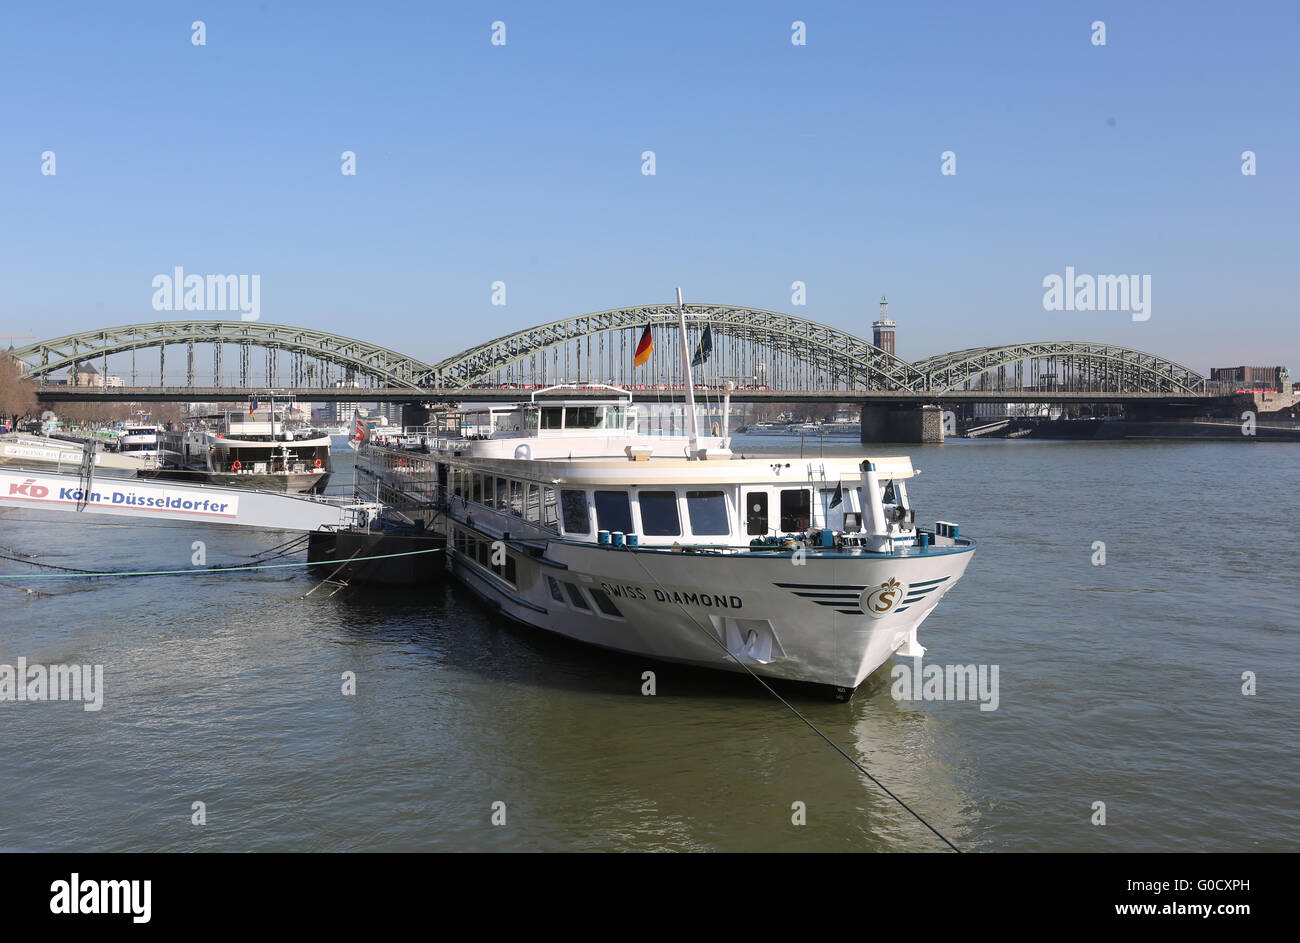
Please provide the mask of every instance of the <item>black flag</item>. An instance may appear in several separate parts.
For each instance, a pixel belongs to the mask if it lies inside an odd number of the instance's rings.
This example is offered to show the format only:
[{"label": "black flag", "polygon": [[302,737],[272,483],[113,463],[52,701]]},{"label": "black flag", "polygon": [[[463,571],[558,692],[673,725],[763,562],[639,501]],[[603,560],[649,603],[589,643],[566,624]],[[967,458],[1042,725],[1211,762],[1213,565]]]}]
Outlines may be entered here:
[{"label": "black flag", "polygon": [[832,509],[842,504],[843,500],[842,482],[837,484],[837,486],[829,506]]},{"label": "black flag", "polygon": [[711,334],[711,327],[707,324],[700,341],[691,364],[692,368],[702,366],[708,359],[711,354],[713,348],[713,344]]}]

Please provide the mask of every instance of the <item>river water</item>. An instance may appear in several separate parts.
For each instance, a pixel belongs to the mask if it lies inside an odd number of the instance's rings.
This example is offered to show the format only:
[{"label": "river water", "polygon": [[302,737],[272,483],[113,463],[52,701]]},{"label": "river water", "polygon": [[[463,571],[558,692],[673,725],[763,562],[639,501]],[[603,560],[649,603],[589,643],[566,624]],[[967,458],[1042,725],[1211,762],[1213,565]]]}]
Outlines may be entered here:
[{"label": "river water", "polygon": [[[31,850],[798,850],[865,851],[943,850],[942,844],[751,679],[608,654],[503,622],[456,585],[408,590],[351,587],[329,598],[302,569],[247,573],[100,579],[6,580],[0,588],[0,664],[103,664],[104,708],[93,713],[74,703],[0,702],[0,848]],[[975,700],[895,700],[889,665],[872,675],[848,705],[788,694],[803,715],[965,851],[1300,850],[1300,745],[1294,713],[1300,694],[1296,577],[1300,445],[1255,443],[960,441],[904,448],[924,473],[908,487],[921,521],[954,520],[981,544],[965,577],[920,629],[928,664],[998,666],[998,709],[983,711]],[[91,569],[180,569],[190,566],[194,540],[206,542],[207,563],[239,563],[291,536],[224,527],[0,510],[0,545],[53,564]],[[737,450],[798,452],[798,440],[736,437]],[[338,453],[335,488],[348,490],[349,455]],[[641,696],[641,673],[656,670],[658,695]],[[0,560],[0,573],[39,572],[14,560]],[[356,672],[356,695],[341,694],[344,672]],[[15,582],[53,594],[36,599],[11,588]],[[803,803],[807,824],[793,825],[793,803]],[[505,825],[493,825],[493,803],[504,803]],[[205,825],[193,825],[194,803],[204,802]]]}]

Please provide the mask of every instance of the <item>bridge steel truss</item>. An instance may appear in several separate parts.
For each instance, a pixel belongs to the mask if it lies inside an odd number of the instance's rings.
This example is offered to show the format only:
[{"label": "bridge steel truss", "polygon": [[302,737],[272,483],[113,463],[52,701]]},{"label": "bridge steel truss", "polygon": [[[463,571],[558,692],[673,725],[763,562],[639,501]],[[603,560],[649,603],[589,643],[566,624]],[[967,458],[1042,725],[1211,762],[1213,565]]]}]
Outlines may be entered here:
[{"label": "bridge steel truss", "polygon": [[[618,308],[560,320],[499,337],[437,363],[431,377],[421,378],[431,386],[461,388],[492,381],[556,382],[581,378],[630,385],[682,385],[675,304]],[[915,390],[924,377],[908,363],[856,336],[808,319],[762,309],[696,302],[684,306],[692,348],[708,324],[715,348],[704,373],[707,378],[729,378],[773,388],[869,390]],[[634,347],[647,325],[652,331],[655,349],[650,365],[639,369],[632,366]]]},{"label": "bridge steel truss", "polygon": [[1086,392],[1206,393],[1206,378],[1179,363],[1138,350],[1103,343],[1054,341],[972,348],[941,354],[915,362],[913,366],[926,377],[921,388],[936,391],[957,390],[1027,390]]},{"label": "bridge steel truss", "polygon": [[[394,351],[351,338],[311,329],[252,321],[199,320],[179,322],[154,322],[72,334],[19,348],[10,354],[30,364],[29,374],[44,385],[52,374],[81,363],[100,361],[100,375],[108,376],[107,357],[130,351],[134,373],[136,351],[151,348],[159,349],[159,375],[165,385],[167,348],[186,347],[186,386],[194,387],[197,370],[195,345],[212,345],[214,386],[233,385],[222,382],[226,374],[224,346],[238,347],[238,364],[230,377],[238,377],[238,387],[278,385],[280,366],[278,352],[289,352],[288,376],[283,377],[291,386],[329,386],[337,380],[350,381],[365,379],[378,386],[418,388],[416,378],[428,375],[432,367]],[[254,347],[265,350],[266,360],[261,383],[251,383]]]},{"label": "bridge steel truss", "polygon": [[[108,376],[108,356],[132,353],[132,387],[136,386],[135,352],[152,347],[159,350],[159,374],[165,386],[167,348],[185,347],[186,387],[196,386],[196,345],[211,345],[213,386],[277,386],[281,354],[289,355],[287,384],[297,388],[332,386],[338,380],[391,388],[456,390],[517,382],[602,381],[631,386],[682,385],[675,306],[666,304],[619,308],[555,321],[502,336],[432,365],[366,342],[312,329],[252,321],[200,320],[139,324],[79,333],[32,344],[12,352],[44,386],[52,375],[80,363],[99,361],[101,375]],[[1181,364],[1144,352],[1108,344],[1081,342],[1045,342],[973,348],[938,355],[910,364],[856,336],[804,318],[755,308],[708,304],[686,305],[691,346],[697,344],[705,326],[710,326],[715,348],[700,383],[732,378],[746,384],[795,391],[890,391],[940,394],[957,390],[1031,390],[1089,392],[1206,393],[1206,379]],[[656,349],[648,367],[632,368],[632,352],[645,327],[650,326]],[[264,349],[265,369],[255,381],[253,349]],[[238,364],[227,370],[223,348],[238,347]]]}]

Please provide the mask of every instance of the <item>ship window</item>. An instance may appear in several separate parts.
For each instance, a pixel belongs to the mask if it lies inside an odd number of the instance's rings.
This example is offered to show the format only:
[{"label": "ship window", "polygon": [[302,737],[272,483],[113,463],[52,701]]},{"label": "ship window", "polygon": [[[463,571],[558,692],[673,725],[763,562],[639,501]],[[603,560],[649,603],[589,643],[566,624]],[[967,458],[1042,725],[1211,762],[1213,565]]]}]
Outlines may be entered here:
[{"label": "ship window", "polygon": [[552,576],[547,576],[548,585],[552,598],[556,601],[562,603],[565,601],[558,582]]},{"label": "ship window", "polygon": [[524,510],[523,501],[524,503],[523,485],[520,481],[512,480],[509,484],[510,501],[509,510],[512,515],[519,517],[523,517]]},{"label": "ship window", "polygon": [[508,480],[499,477],[495,479],[496,495],[496,501],[494,507],[503,512],[509,510],[509,501],[508,497],[509,485]]},{"label": "ship window", "polygon": [[488,567],[490,564],[490,555],[491,549],[489,544],[485,541],[476,539],[477,559],[481,566]]},{"label": "ship window", "polygon": [[543,407],[541,410],[541,429],[546,430],[558,430],[562,429],[563,417],[563,407]]},{"label": "ship window", "polygon": [[688,511],[692,532],[697,535],[726,535],[730,530],[725,497],[723,491],[687,491],[686,495]]},{"label": "ship window", "polygon": [[607,615],[621,618],[624,616],[609,596],[603,590],[592,588],[589,591],[601,612]]},{"label": "ship window", "polygon": [[628,493],[621,491],[595,491],[594,496],[598,529],[603,530],[628,532],[633,531]]},{"label": "ship window", "polygon": [[746,494],[746,524],[747,534],[751,536],[761,536],[768,533],[768,493],[761,491],[754,491]]},{"label": "ship window", "polygon": [[681,530],[676,492],[641,491],[639,495],[639,502],[641,517],[642,533],[648,536],[680,536]]},{"label": "ship window", "polygon": [[565,429],[572,429],[576,428],[585,429],[595,428],[599,426],[598,411],[595,406],[585,406],[581,407],[568,407],[566,411],[565,424]]},{"label": "ship window", "polygon": [[543,490],[544,494],[543,509],[543,524],[548,527],[555,529],[558,523],[558,512],[555,488],[545,487]]},{"label": "ship window", "polygon": [[517,580],[516,562],[514,557],[506,552],[503,564],[492,566],[495,572],[509,583],[515,584]]},{"label": "ship window", "polygon": [[590,534],[590,522],[587,497],[585,491],[573,490],[561,490],[560,495],[563,512],[563,526],[566,534]]},{"label": "ship window", "polygon": [[482,503],[482,476],[471,472],[470,477],[472,484],[472,492],[469,499],[477,503]]},{"label": "ship window", "polygon": [[622,430],[624,425],[624,411],[622,406],[611,406],[605,408],[604,417],[604,429]]},{"label": "ship window", "polygon": [[574,607],[580,609],[589,610],[590,606],[586,602],[580,589],[573,583],[566,582],[564,585],[567,592]]},{"label": "ship window", "polygon": [[527,488],[525,511],[524,519],[537,524],[541,519],[541,507],[540,503],[541,491],[539,486],[531,483],[526,486]]},{"label": "ship window", "polygon": [[536,410],[532,409],[528,409],[525,414],[524,419],[525,429],[529,434],[536,433],[538,426],[538,414]]},{"label": "ship window", "polygon": [[811,496],[808,489],[782,489],[780,501],[781,529],[785,533],[807,530],[810,524]]}]

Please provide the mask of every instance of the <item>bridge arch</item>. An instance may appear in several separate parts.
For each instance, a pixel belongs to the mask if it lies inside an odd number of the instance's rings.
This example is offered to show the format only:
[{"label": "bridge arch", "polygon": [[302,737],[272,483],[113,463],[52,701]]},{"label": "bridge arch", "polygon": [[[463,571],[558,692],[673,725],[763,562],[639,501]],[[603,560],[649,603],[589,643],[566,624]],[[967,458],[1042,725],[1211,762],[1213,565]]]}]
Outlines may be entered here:
[{"label": "bridge arch", "polygon": [[[109,356],[158,347],[163,381],[167,348],[185,347],[187,386],[195,386],[196,345],[214,346],[213,378],[223,377],[223,348],[232,346],[238,349],[238,387],[250,388],[251,350],[260,347],[268,353],[264,385],[277,386],[275,353],[288,352],[292,387],[330,386],[330,378],[316,364],[341,371],[339,379],[362,380],[387,388],[459,390],[492,380],[500,382],[532,372],[531,381],[600,380],[631,385],[681,382],[675,305],[665,304],[619,308],[566,318],[507,334],[432,364],[364,341],[313,329],[261,322],[202,320],[146,323],[82,332],[35,343],[12,352],[40,382],[79,363],[101,361],[105,374]],[[707,323],[716,342],[708,377],[747,377],[775,389],[812,390],[941,392],[960,389],[1052,389],[1103,392],[1204,393],[1207,380],[1182,364],[1145,352],[1111,344],[1054,341],[972,348],[936,355],[910,364],[852,334],[801,317],[755,308],[713,304],[685,306],[693,345]],[[653,369],[637,372],[630,367],[636,340],[647,325],[658,334]]]},{"label": "bridge arch", "polygon": [[[1204,393],[1207,379],[1186,366],[1159,356],[1123,346],[1089,342],[1051,341],[972,348],[940,354],[914,362],[913,367],[923,375],[922,388],[940,391],[963,389],[1024,389],[1036,386],[1062,390],[1110,392]],[[1016,375],[1008,386],[1006,368],[1014,366]]]},{"label": "bridge arch", "polygon": [[[715,343],[715,368],[775,382],[777,360],[796,373],[800,363],[805,377],[810,373],[824,373],[848,390],[882,389],[917,390],[924,376],[911,365],[859,337],[818,322],[783,313],[747,307],[704,303],[684,305],[692,345],[708,324]],[[612,339],[620,334],[617,357],[612,346],[587,357],[587,378],[635,385],[638,376],[631,369],[631,348],[644,328],[677,330],[677,306],[662,304],[618,308],[567,318],[504,335],[436,363],[430,375],[419,378],[422,385],[463,388],[508,374],[512,368],[542,359],[543,372],[548,352],[558,362],[559,353],[598,336]],[[653,375],[680,382],[676,334],[655,338],[657,358],[668,358]],[[593,374],[591,364],[603,365],[612,376]],[[720,342],[737,345],[734,351],[716,349]],[[547,380],[577,379],[554,373]]]},{"label": "bridge arch", "polygon": [[[165,376],[165,348],[181,346],[187,348],[187,385],[193,386],[196,369],[194,345],[214,345],[214,375],[222,375],[223,346],[239,347],[240,386],[247,387],[251,348],[288,352],[293,356],[292,371],[309,369],[309,360],[339,367],[347,376],[365,378],[381,386],[417,388],[417,378],[427,376],[432,369],[429,365],[389,349],[360,340],[313,329],[253,321],[197,320],[180,322],[154,322],[75,333],[25,346],[10,353],[30,366],[28,374],[43,383],[54,374],[83,362],[101,361],[107,374],[107,356],[153,348],[161,350],[160,374]],[[269,386],[276,369],[268,356]]]}]

